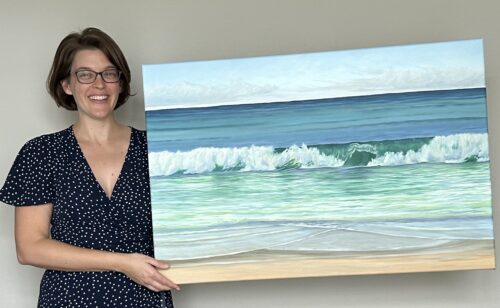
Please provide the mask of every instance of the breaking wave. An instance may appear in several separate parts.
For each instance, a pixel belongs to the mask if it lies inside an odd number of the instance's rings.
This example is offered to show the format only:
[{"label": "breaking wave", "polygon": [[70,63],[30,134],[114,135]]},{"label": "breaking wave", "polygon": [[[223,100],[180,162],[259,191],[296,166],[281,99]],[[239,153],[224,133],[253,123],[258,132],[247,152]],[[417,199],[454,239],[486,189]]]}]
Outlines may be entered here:
[{"label": "breaking wave", "polygon": [[185,152],[178,151],[174,152],[166,151],[149,153],[149,160],[151,176],[168,176],[176,174],[198,174],[202,173],[236,171],[240,172],[253,171],[267,171],[291,169],[320,168],[390,166],[424,163],[469,163],[489,161],[488,142],[488,133],[481,134],[460,134],[422,138],[342,144],[306,145],[293,145],[287,148],[275,148],[271,146],[254,146],[234,148],[220,148],[208,147],[198,148]]}]

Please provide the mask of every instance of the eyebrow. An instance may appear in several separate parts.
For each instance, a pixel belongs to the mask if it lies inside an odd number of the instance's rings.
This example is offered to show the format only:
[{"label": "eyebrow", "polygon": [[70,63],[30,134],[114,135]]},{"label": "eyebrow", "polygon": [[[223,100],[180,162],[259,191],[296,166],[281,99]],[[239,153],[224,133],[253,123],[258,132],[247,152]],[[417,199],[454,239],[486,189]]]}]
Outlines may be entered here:
[{"label": "eyebrow", "polygon": [[[93,68],[82,66],[84,67],[79,67],[75,68],[75,71],[85,70],[89,70],[94,71],[94,69],[91,69]],[[117,69],[117,67],[113,65],[109,66],[108,66],[104,68],[104,70],[115,69]]]}]

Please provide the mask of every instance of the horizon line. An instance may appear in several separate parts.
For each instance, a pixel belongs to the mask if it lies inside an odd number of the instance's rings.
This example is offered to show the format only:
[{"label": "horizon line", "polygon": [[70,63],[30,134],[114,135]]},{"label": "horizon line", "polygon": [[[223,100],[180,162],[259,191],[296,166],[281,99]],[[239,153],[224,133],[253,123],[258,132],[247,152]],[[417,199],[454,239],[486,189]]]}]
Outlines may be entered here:
[{"label": "horizon line", "polygon": [[259,102],[253,103],[232,103],[213,105],[183,106],[179,106],[171,108],[164,106],[150,106],[152,107],[145,106],[145,111],[158,111],[165,110],[186,109],[209,108],[217,107],[234,106],[256,105],[261,104],[270,104],[287,103],[300,102],[310,100],[333,99],[338,99],[358,97],[368,97],[386,95],[396,94],[413,93],[422,92],[420,93],[431,92],[451,91],[460,90],[485,89],[486,85],[480,87],[474,86],[462,88],[455,88],[430,90],[415,90],[411,91],[389,92],[376,93],[361,95],[352,95],[333,97],[316,98],[291,100],[279,101]]}]

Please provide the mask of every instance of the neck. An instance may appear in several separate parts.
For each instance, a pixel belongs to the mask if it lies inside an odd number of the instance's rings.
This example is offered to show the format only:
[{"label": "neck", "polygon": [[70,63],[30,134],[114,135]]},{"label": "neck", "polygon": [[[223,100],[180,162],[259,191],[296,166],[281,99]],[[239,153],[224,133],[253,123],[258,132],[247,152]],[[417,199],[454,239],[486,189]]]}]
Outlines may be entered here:
[{"label": "neck", "polygon": [[80,117],[77,122],[73,125],[73,129],[80,139],[84,139],[90,141],[103,141],[108,140],[112,138],[121,132],[125,127],[125,126],[119,123],[112,117],[108,119],[104,120],[98,120]]}]

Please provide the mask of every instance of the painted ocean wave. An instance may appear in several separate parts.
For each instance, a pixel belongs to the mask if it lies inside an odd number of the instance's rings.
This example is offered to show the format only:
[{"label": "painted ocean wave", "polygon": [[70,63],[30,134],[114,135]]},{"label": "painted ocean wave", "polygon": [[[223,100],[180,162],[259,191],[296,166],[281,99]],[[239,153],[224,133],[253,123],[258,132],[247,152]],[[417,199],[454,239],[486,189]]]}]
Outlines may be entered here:
[{"label": "painted ocean wave", "polygon": [[391,166],[425,163],[461,163],[484,162],[489,161],[488,143],[488,133],[482,133],[478,134],[465,133],[429,138],[414,138],[410,139],[341,144],[317,145],[293,145],[287,148],[275,148],[271,146],[255,146],[232,148],[201,147],[185,152],[180,151],[174,152],[166,151],[149,153],[150,176],[169,176],[179,174],[200,174],[204,173],[236,171],[240,172],[255,171],[270,171],[290,169],[302,169],[319,168]]}]

